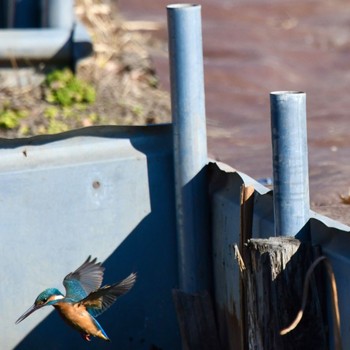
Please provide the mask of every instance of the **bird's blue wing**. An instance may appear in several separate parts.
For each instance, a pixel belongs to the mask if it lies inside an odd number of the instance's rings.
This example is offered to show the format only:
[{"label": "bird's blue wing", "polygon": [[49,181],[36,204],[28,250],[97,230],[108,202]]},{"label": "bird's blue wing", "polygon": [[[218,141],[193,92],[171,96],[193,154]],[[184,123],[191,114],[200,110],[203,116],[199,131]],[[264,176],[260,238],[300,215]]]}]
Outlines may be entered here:
[{"label": "bird's blue wing", "polygon": [[92,292],[96,291],[101,286],[103,278],[104,271],[104,267],[101,266],[101,263],[96,263],[96,258],[92,260],[90,255],[85,262],[77,269],[73,272],[69,273],[64,279],[63,284],[66,290],[66,297],[75,301],[79,301],[85,298]]},{"label": "bird's blue wing", "polygon": [[80,301],[85,306],[88,311],[93,317],[97,317],[111,306],[118,298],[126,293],[132,288],[136,281],[136,274],[132,273],[126,278],[120,282],[109,286],[107,285],[94,292],[90,293],[87,297]]}]

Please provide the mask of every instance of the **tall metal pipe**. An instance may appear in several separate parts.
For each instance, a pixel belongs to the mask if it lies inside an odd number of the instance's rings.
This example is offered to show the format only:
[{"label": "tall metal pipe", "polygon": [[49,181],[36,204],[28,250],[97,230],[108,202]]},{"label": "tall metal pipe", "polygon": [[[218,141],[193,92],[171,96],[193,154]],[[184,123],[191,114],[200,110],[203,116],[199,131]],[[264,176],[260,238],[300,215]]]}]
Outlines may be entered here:
[{"label": "tall metal pipe", "polygon": [[208,288],[210,281],[209,244],[209,235],[207,207],[205,167],[207,163],[206,123],[205,112],[203,61],[201,22],[201,6],[189,4],[175,4],[167,6],[168,22],[170,74],[174,153],[176,203],[178,240],[178,259],[180,288],[187,292],[194,292]]},{"label": "tall metal pipe", "polygon": [[299,233],[308,221],[310,213],[309,185],[308,166],[307,132],[306,119],[306,94],[302,92],[277,91],[270,94],[271,116],[272,144],[273,155],[274,199],[275,227],[276,235],[281,236],[294,236]]}]

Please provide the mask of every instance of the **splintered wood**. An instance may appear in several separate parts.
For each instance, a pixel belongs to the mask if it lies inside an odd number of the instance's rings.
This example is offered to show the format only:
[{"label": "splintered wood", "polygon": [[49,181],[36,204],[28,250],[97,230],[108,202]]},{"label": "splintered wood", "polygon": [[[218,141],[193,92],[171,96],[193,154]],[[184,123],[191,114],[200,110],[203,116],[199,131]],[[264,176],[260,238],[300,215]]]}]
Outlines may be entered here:
[{"label": "splintered wood", "polygon": [[247,340],[249,350],[267,350],[274,349],[283,350],[316,349],[321,350],[327,348],[326,331],[323,323],[321,305],[314,276],[310,282],[310,289],[305,312],[299,325],[289,333],[283,336],[280,335],[280,330],[289,325],[298,313],[302,299],[304,279],[307,270],[313,260],[313,252],[311,246],[296,239],[285,237],[274,237],[267,239],[252,239],[247,242],[246,281],[246,300],[247,304],[246,313],[248,328]]}]

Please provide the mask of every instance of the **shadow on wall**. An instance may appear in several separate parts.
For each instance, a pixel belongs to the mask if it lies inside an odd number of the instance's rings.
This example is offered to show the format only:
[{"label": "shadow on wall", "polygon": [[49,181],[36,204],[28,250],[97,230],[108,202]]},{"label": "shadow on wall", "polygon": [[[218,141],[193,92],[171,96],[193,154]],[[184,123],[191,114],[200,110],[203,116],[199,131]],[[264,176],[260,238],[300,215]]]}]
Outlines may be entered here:
[{"label": "shadow on wall", "polygon": [[[120,299],[114,305],[97,319],[111,340],[110,344],[94,337],[89,345],[80,337],[79,333],[64,324],[55,310],[24,338],[15,349],[19,350],[26,349],[84,349],[88,348],[93,349],[157,349],[176,350],[181,348],[180,339],[171,293],[172,289],[177,287],[177,257],[175,227],[175,207],[173,176],[173,164],[171,142],[171,133],[168,133],[166,143],[159,153],[151,153],[147,146],[142,146],[140,142],[131,140],[132,145],[147,156],[148,177],[151,206],[151,213],[142,220],[122,243],[114,251],[103,264],[105,268],[104,284],[114,283],[124,278],[134,271],[138,274],[137,282],[131,291]],[[126,200],[137,201],[137,198],[130,198]]]}]

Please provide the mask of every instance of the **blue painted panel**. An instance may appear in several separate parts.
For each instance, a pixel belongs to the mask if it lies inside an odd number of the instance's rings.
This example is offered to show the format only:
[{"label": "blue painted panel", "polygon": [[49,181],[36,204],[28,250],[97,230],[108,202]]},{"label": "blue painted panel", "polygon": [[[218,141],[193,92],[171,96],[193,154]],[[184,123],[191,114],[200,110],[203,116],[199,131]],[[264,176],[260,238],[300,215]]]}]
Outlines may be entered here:
[{"label": "blue painted panel", "polygon": [[240,243],[240,187],[243,182],[237,173],[226,173],[214,165],[211,165],[210,179],[211,187],[212,225],[213,274],[214,276],[214,296],[218,325],[219,335],[224,348],[232,350],[240,347],[241,341],[241,329],[240,282],[241,279],[238,265],[235,259],[234,249],[234,245]]},{"label": "blue painted panel", "polygon": [[56,287],[63,291],[62,280],[65,275],[80,265],[90,253],[105,262],[105,283],[117,282],[133,271],[139,273],[135,287],[104,314],[99,317],[99,321],[112,340],[110,344],[95,338],[88,347],[92,349],[150,349],[152,345],[165,349],[180,349],[180,340],[170,291],[178,285],[175,221],[172,144],[171,126],[151,127],[107,127],[91,128],[59,135],[17,140],[0,140],[0,220],[2,224],[0,251],[3,263],[0,290],[2,308],[0,349],[44,349],[84,349],[86,345],[77,332],[67,327],[55,313],[49,315],[53,308],[39,310],[17,326],[14,321],[31,305],[38,294],[47,287]]},{"label": "blue painted panel", "polygon": [[234,246],[240,244],[240,194],[242,185],[252,185],[255,189],[254,206],[253,229],[252,236],[257,237],[264,237],[274,232],[273,221],[273,207],[272,196],[269,190],[245,174],[237,172],[226,164],[209,164],[209,171],[211,207],[213,259],[214,289],[214,296],[220,337],[224,347],[231,350],[239,349],[242,343],[242,332],[241,293],[240,287],[241,277],[239,267],[235,257]]},{"label": "blue painted panel", "polygon": [[[317,245],[321,245],[323,253],[329,258],[333,268],[337,285],[339,306],[341,325],[341,333],[343,349],[350,349],[350,336],[349,332],[350,326],[350,306],[349,301],[350,279],[350,227],[315,213],[313,213],[310,224],[311,236],[313,244]],[[328,314],[328,320],[330,327],[331,338],[332,340],[332,315],[330,303],[331,297],[329,288],[327,288]],[[331,341],[330,349],[333,349],[333,342]]]},{"label": "blue painted panel", "polygon": [[254,206],[253,221],[252,233],[252,237],[257,238],[266,238],[275,236],[274,217],[273,198],[272,191],[262,194],[261,192],[255,196]]},{"label": "blue painted panel", "polygon": [[[213,245],[214,297],[218,319],[220,335],[228,349],[236,349],[240,339],[242,318],[240,308],[240,276],[237,262],[234,255],[233,246],[240,242],[240,189],[243,183],[247,185],[253,185],[256,190],[254,200],[253,227],[252,237],[257,238],[266,238],[274,236],[274,216],[272,192],[256,182],[247,175],[237,172],[225,165],[210,165],[210,179],[212,214]],[[333,266],[337,283],[341,321],[342,340],[344,349],[350,349],[350,305],[348,301],[350,286],[350,227],[311,211],[310,232],[313,245],[321,245],[324,254],[329,258]],[[329,291],[325,286],[327,294],[327,300],[331,301]],[[331,324],[332,314],[329,310],[328,319]]]}]

